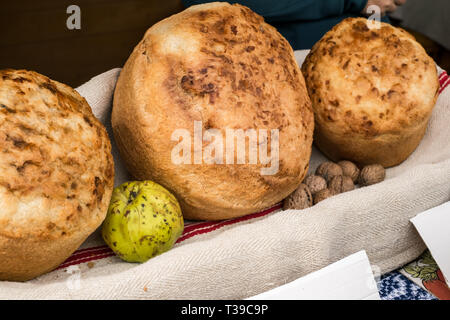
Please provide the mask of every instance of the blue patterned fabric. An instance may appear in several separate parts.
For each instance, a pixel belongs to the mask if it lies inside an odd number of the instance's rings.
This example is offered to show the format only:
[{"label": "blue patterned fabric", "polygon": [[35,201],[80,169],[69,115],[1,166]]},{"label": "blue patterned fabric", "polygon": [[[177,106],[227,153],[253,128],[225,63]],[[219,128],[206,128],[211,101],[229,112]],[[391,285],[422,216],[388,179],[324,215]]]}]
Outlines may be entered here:
[{"label": "blue patterned fabric", "polygon": [[378,287],[380,296],[382,300],[437,300],[437,298],[419,286],[397,271],[393,271],[393,272],[383,275],[378,283]]}]

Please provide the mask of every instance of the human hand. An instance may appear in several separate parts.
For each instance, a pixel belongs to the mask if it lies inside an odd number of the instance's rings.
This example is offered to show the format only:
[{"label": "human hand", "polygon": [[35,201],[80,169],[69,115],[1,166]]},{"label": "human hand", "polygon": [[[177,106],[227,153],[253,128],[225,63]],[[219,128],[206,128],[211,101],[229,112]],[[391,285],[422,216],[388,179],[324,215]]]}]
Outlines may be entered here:
[{"label": "human hand", "polygon": [[362,12],[362,14],[366,15],[370,14],[367,11],[370,6],[375,5],[379,7],[381,12],[380,12],[383,17],[386,13],[395,11],[398,7],[406,3],[407,0],[368,0],[368,1],[365,7]]}]

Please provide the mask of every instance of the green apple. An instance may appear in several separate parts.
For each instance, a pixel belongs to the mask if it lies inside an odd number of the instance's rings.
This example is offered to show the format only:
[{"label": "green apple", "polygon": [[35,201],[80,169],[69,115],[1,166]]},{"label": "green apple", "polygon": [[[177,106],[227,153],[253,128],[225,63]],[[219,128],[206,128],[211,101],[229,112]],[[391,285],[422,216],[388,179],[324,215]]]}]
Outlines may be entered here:
[{"label": "green apple", "polygon": [[155,256],[171,249],[176,241],[182,234],[184,227],[184,222],[180,206],[174,195],[157,183],[150,181],[134,181],[125,183],[114,189],[106,217],[102,227],[102,237],[111,249],[122,259],[129,262],[144,262]]}]

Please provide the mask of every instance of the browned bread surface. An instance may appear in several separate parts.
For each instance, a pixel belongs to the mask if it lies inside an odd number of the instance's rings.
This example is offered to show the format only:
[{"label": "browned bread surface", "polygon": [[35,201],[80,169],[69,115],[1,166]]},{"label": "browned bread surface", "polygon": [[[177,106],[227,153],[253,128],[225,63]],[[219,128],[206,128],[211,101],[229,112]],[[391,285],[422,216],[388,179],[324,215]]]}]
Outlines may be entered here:
[{"label": "browned bread surface", "polygon": [[397,165],[406,159],[415,149],[420,142],[425,132],[429,118],[438,96],[439,84],[436,67],[433,61],[411,35],[403,30],[384,23],[377,29],[370,29],[365,18],[349,18],[336,26],[323,37],[313,48],[303,64],[302,69],[314,110],[316,127],[314,140],[319,149],[334,161],[345,159],[355,161],[361,164],[379,163],[387,167]]},{"label": "browned bread surface", "polygon": [[0,77],[0,227],[0,280],[25,280],[35,277],[56,267],[78,248],[85,238],[99,226],[104,218],[109,202],[113,186],[114,170],[110,142],[105,129],[95,117],[86,101],[73,89],[37,73],[23,70],[0,70]]},{"label": "browned bread surface", "polygon": [[[148,30],[141,42],[137,45],[122,71],[116,87],[112,117],[112,125],[118,146],[130,172],[138,179],[152,179],[174,192],[181,204],[185,218],[217,220],[245,215],[265,208],[280,201],[292,192],[302,180],[308,168],[311,149],[313,128],[313,116],[303,77],[294,57],[292,49],[285,39],[259,16],[246,7],[224,3],[212,3],[191,7],[183,12],[161,21]],[[203,129],[218,129],[225,138],[225,129],[269,129],[279,129],[279,171],[274,175],[260,175],[260,169],[269,165],[249,164],[248,158],[245,164],[174,164],[171,160],[171,151],[178,142],[170,139],[175,129],[188,129],[193,137],[194,121],[202,121]]]}]

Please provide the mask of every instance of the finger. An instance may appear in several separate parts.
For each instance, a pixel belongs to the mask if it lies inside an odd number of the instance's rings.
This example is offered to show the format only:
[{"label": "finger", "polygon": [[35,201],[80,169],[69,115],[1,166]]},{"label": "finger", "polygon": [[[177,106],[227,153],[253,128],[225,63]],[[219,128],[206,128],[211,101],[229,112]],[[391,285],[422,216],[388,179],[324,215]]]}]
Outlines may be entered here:
[{"label": "finger", "polygon": [[407,0],[396,0],[394,1],[397,6],[400,6],[405,4]]},{"label": "finger", "polygon": [[386,12],[392,12],[396,10],[397,8],[397,4],[396,6],[393,2],[392,4],[386,6],[385,11]]}]

